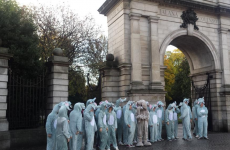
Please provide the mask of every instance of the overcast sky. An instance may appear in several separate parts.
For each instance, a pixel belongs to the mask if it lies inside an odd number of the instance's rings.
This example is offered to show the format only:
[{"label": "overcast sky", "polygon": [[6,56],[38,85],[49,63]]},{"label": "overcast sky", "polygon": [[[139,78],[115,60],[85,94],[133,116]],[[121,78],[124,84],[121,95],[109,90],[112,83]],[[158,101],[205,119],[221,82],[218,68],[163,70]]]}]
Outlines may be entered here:
[{"label": "overcast sky", "polygon": [[[105,16],[98,13],[98,11],[97,11],[100,7],[105,1],[106,0],[16,0],[21,6],[24,5],[28,5],[26,6],[33,5],[39,5],[39,3],[43,5],[55,5],[59,3],[61,3],[68,6],[78,14],[78,15],[83,17],[84,16],[91,14],[95,19],[96,24],[102,27],[102,31],[103,30],[105,35],[108,36],[107,20]],[[170,46],[166,49],[171,51],[173,50],[177,48]]]}]

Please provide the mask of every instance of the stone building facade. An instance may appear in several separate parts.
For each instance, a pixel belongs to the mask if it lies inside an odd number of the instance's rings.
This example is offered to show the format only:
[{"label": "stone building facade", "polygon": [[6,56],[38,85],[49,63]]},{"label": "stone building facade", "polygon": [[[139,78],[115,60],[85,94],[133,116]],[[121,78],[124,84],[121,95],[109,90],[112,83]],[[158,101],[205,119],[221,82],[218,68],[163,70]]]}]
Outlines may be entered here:
[{"label": "stone building facade", "polygon": [[[102,99],[106,100],[114,101],[120,97],[126,97],[131,100],[135,100],[144,99],[153,102],[160,100],[165,101],[164,78],[164,71],[166,68],[164,65],[164,57],[166,49],[168,45],[173,45],[179,48],[185,55],[189,62],[191,75],[190,76],[196,86],[205,84],[208,72],[212,77],[210,82],[211,90],[213,129],[215,131],[230,131],[230,39],[230,0],[108,0],[99,8],[98,12],[107,16],[109,41],[109,53],[113,54],[118,65],[115,67],[104,67],[101,71],[103,75],[102,82]],[[194,17],[190,10],[197,15],[198,21],[194,21]],[[184,13],[186,14],[184,19],[180,16]],[[186,27],[183,27],[183,23],[186,23]]]}]

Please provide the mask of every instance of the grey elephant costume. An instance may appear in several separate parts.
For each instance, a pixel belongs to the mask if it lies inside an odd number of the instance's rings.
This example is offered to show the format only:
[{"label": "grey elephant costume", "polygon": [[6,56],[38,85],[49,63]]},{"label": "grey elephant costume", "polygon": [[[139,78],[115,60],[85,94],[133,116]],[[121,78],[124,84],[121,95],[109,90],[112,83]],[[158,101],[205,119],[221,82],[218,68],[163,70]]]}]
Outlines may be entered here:
[{"label": "grey elephant costume", "polygon": [[[138,142],[136,146],[149,146],[152,144],[146,140],[148,140],[148,126],[149,116],[149,112],[147,106],[147,104],[145,100],[141,100],[137,101],[137,112],[136,116],[138,129]],[[141,142],[144,141],[144,143]]]}]

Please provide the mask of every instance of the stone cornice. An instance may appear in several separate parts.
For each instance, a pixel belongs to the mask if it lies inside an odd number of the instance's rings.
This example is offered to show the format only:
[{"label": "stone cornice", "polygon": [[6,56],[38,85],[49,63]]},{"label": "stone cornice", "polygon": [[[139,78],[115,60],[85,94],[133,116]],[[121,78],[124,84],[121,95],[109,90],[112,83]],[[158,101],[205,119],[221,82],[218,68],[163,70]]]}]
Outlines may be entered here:
[{"label": "stone cornice", "polygon": [[115,5],[121,0],[106,0],[103,4],[98,10],[99,13],[102,14],[106,15],[107,12],[115,6],[113,5]]},{"label": "stone cornice", "polygon": [[[162,5],[165,5],[180,6],[192,8],[198,10],[202,10],[218,14],[230,14],[230,7],[225,6],[221,5],[213,5],[205,3],[195,1],[187,0],[145,0],[148,1],[157,2]],[[106,15],[110,9],[111,10],[120,0],[106,0],[106,1],[98,10],[99,13],[102,14]]]}]

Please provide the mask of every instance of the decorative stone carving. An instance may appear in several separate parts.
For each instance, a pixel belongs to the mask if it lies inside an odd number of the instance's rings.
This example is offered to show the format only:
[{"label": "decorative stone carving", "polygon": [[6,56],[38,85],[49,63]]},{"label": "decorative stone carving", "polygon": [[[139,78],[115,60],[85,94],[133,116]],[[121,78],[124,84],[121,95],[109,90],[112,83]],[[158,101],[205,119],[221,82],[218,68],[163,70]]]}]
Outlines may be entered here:
[{"label": "decorative stone carving", "polygon": [[182,13],[181,17],[183,21],[182,25],[179,27],[184,28],[188,28],[188,24],[190,24],[194,25],[194,29],[196,30],[200,30],[199,29],[196,24],[196,23],[198,20],[198,18],[196,14],[193,9],[190,8],[188,9]]}]

